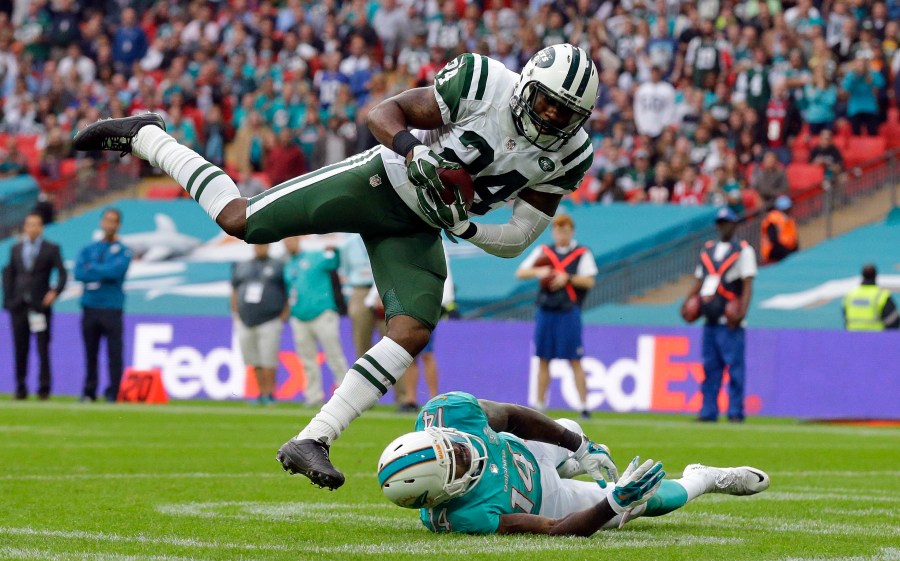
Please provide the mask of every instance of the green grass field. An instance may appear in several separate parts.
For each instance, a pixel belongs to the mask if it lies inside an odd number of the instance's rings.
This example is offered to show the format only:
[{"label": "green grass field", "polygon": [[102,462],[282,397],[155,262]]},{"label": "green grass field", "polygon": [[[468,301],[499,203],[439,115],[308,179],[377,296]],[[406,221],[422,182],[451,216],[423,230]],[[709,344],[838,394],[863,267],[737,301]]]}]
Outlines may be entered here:
[{"label": "green grass field", "polygon": [[773,487],[757,497],[704,496],[665,518],[639,519],[618,531],[599,533],[590,539],[570,538],[433,535],[419,524],[416,512],[396,508],[381,496],[374,474],[379,453],[390,440],[412,427],[413,417],[378,408],[354,423],[333,449],[332,459],[348,475],[348,483],[336,492],[320,491],[300,476],[288,476],[273,459],[278,446],[306,423],[312,412],[287,404],[262,409],[239,403],[179,403],[166,406],[83,405],[67,401],[11,403],[5,395],[0,410],[0,559],[182,560],[231,559],[286,560],[309,559],[407,559],[648,560],[665,559],[710,560],[900,559],[900,429],[822,426],[773,419],[752,419],[745,425],[695,425],[683,416],[602,414],[583,424],[588,434],[609,445],[621,468],[635,454],[662,460],[671,476],[678,476],[685,465],[697,461],[714,465],[754,465],[769,472]]}]

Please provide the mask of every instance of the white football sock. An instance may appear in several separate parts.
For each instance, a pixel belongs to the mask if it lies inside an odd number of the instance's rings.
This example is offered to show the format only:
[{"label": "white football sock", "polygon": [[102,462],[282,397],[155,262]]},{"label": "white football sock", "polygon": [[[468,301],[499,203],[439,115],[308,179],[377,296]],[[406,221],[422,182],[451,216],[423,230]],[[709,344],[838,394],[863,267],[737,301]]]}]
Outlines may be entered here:
[{"label": "white football sock", "polygon": [[160,168],[179,183],[201,206],[214,220],[226,205],[231,201],[241,197],[237,187],[225,172],[207,161],[196,152],[180,144],[163,130],[156,126],[149,125],[141,128],[135,136],[132,143],[132,153],[137,156],[146,160],[153,166]]},{"label": "white football sock", "polygon": [[[670,480],[684,488],[688,496],[687,500],[690,501],[706,493],[710,490],[710,479],[706,472],[701,470],[697,470],[683,475],[680,479]],[[711,483],[714,485],[714,478]]]},{"label": "white football sock", "polygon": [[395,384],[412,362],[414,358],[404,349],[391,339],[384,337],[351,367],[334,394],[296,438],[301,439],[321,439],[330,445],[348,426],[354,420],[377,403],[390,387]]}]

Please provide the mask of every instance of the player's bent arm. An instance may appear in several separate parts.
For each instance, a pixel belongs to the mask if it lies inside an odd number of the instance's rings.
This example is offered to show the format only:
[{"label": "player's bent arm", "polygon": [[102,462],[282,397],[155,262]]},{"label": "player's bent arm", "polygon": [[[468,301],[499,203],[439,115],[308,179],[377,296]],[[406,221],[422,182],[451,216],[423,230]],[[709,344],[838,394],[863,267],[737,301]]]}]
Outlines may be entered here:
[{"label": "player's bent arm", "polygon": [[[440,108],[436,100],[433,86],[408,90],[384,100],[371,109],[367,116],[367,125],[372,133],[379,142],[388,148],[395,149],[394,140],[397,133],[406,131],[410,127],[423,130],[429,130],[437,128],[443,125]],[[406,157],[409,152],[400,155]]]},{"label": "player's bent arm", "polygon": [[567,429],[539,411],[524,406],[479,399],[479,404],[487,417],[489,426],[497,432],[509,432],[523,439],[543,442],[559,446],[574,452],[578,450],[583,441],[583,436]]},{"label": "player's bent arm", "polygon": [[468,230],[460,236],[491,255],[507,258],[517,257],[534,242],[550,223],[551,219],[561,199],[561,195],[541,193],[525,188],[514,203],[513,213],[508,223],[499,225],[485,224],[469,224]]},{"label": "player's bent arm", "polygon": [[560,536],[572,536],[589,537],[599,530],[616,515],[606,498],[594,506],[568,515],[562,518],[556,519],[526,513],[501,515],[497,534],[519,534],[524,533]]}]

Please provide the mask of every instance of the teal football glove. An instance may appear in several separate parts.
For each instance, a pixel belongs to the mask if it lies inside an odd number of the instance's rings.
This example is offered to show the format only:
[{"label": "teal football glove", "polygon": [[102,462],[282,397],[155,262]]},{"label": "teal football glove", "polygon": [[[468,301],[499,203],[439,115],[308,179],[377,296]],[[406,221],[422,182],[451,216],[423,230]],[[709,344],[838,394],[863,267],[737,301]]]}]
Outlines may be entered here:
[{"label": "teal football glove", "polygon": [[637,455],[629,464],[609,496],[608,502],[613,510],[618,514],[629,512],[635,507],[645,503],[657,492],[665,476],[665,472],[662,468],[662,463],[649,459],[638,467],[639,458]]},{"label": "teal football glove", "polygon": [[[583,435],[583,443],[575,453],[574,457],[578,462],[587,474],[599,484],[602,489],[606,487],[606,479],[613,482],[618,481],[619,477],[617,468],[610,455],[609,449],[605,445],[597,444],[593,442]],[[604,471],[606,475],[604,479]]]},{"label": "teal football glove", "polygon": [[443,185],[438,175],[438,168],[453,169],[458,169],[462,167],[457,163],[449,161],[424,145],[416,145],[412,152],[412,157],[407,166],[407,177],[415,186],[429,191],[438,198],[443,189]]}]

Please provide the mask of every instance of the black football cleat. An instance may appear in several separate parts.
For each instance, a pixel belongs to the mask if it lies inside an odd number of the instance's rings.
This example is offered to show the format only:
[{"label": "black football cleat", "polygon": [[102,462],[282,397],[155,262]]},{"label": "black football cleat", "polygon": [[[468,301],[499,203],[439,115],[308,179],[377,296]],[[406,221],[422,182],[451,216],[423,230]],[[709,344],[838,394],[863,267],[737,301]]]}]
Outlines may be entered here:
[{"label": "black football cleat", "polygon": [[118,151],[123,156],[132,152],[132,140],[141,128],[148,125],[154,125],[165,131],[165,123],[161,116],[155,113],[145,113],[129,117],[100,120],[87,126],[75,135],[73,145],[76,150],[83,151]]},{"label": "black football cleat", "polygon": [[341,486],[345,481],[344,475],[333,466],[329,458],[329,446],[320,440],[316,439],[292,439],[281,446],[276,455],[276,459],[282,464],[283,469],[293,474],[301,474],[310,479],[312,483],[322,488],[333,490]]}]

